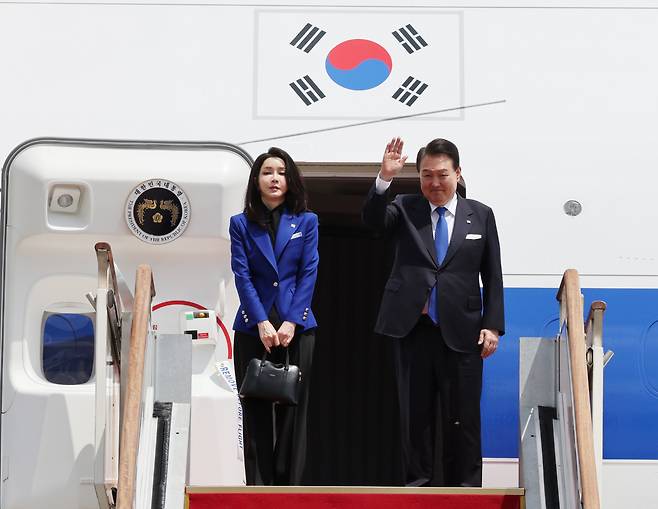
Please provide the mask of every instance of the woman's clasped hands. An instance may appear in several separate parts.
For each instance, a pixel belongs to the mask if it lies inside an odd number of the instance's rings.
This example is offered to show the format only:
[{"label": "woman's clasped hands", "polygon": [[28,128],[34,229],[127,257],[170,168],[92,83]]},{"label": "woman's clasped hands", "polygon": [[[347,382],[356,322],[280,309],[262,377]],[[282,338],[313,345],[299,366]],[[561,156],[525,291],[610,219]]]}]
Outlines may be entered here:
[{"label": "woman's clasped hands", "polygon": [[260,338],[267,352],[271,354],[271,348],[278,346],[288,347],[294,336],[295,332],[296,324],[288,321],[284,321],[277,331],[268,319],[257,324]]}]

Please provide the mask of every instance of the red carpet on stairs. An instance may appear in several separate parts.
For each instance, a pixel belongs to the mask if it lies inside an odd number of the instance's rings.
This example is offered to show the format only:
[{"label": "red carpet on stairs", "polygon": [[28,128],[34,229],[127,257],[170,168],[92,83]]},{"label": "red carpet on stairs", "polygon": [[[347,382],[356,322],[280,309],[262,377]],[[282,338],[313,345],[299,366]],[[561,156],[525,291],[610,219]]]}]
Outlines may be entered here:
[{"label": "red carpet on stairs", "polygon": [[495,489],[421,488],[357,488],[335,487],[309,488],[253,488],[216,488],[188,488],[188,509],[334,509],[511,509],[523,509],[523,489]]}]

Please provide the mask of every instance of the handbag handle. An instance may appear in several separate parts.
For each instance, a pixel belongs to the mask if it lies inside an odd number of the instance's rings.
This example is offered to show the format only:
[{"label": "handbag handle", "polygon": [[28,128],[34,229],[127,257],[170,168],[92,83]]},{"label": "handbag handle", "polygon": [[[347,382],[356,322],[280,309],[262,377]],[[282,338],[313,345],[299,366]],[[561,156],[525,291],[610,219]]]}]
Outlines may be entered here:
[{"label": "handbag handle", "polygon": [[[286,347],[284,370],[287,371],[289,370],[289,349]],[[260,364],[261,370],[263,366],[263,365],[267,358],[268,354],[267,350],[265,350]]]}]

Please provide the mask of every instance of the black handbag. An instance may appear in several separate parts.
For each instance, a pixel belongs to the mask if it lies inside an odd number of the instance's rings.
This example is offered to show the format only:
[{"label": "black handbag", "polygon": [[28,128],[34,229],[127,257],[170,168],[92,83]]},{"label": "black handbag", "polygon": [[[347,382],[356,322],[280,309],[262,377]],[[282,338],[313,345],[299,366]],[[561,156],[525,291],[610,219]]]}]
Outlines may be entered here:
[{"label": "black handbag", "polygon": [[283,405],[294,406],[298,405],[299,391],[302,375],[298,366],[289,363],[289,352],[286,348],[285,364],[277,364],[267,360],[267,351],[263,355],[262,359],[254,358],[250,360],[239,393],[240,398],[252,398],[266,400]]}]

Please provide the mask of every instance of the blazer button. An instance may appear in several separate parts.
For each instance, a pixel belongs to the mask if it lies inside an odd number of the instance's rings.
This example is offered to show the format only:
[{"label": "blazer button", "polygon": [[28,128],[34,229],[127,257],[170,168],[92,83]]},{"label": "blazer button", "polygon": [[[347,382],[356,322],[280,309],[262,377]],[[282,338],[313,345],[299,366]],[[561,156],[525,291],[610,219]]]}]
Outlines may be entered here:
[{"label": "blazer button", "polygon": [[273,286],[276,287],[278,287],[278,282],[274,281],[276,282],[273,282]]},{"label": "blazer button", "polygon": [[305,316],[301,319],[304,321],[308,318]]}]

